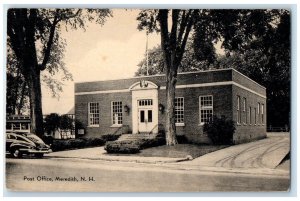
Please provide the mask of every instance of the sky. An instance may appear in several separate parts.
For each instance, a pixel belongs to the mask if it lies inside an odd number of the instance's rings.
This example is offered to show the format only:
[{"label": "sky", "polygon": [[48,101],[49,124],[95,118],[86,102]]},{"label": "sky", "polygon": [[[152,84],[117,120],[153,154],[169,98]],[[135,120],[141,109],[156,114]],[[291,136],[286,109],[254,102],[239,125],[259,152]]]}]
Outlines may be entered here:
[{"label": "sky", "polygon": [[[113,17],[107,19],[106,23],[102,26],[93,23],[89,23],[85,31],[83,29],[63,31],[60,36],[66,39],[65,57],[63,61],[70,72],[73,76],[73,81],[63,81],[63,91],[59,95],[59,99],[52,97],[52,93],[46,86],[42,85],[43,114],[56,113],[63,114],[68,112],[74,105],[74,83],[78,82],[116,79],[133,77],[138,68],[137,65],[144,57],[146,49],[146,32],[137,30],[138,21],[136,19],[139,10],[123,10],[113,10]],[[154,33],[149,35],[148,42],[149,49],[160,44],[160,36]]]},{"label": "sky", "polygon": [[[73,81],[63,81],[63,92],[59,93],[59,97],[53,97],[51,92],[47,86],[42,85],[42,94],[43,114],[48,114],[53,113],[64,114],[74,107],[74,83],[78,82],[108,80],[133,77],[139,66],[137,66],[144,57],[146,50],[146,42],[147,40],[146,31],[140,31],[137,29],[138,21],[136,20],[139,10],[137,9],[113,9],[113,17],[108,18],[103,26],[92,22],[87,24],[86,30],[80,29],[75,30],[67,29],[62,29],[60,36],[66,40],[65,56],[63,60],[66,67],[73,76]],[[151,33],[148,37],[148,50],[160,44],[160,35],[156,33]],[[220,42],[215,45],[218,54],[223,54]],[[54,78],[60,78],[62,74],[58,74]]]}]

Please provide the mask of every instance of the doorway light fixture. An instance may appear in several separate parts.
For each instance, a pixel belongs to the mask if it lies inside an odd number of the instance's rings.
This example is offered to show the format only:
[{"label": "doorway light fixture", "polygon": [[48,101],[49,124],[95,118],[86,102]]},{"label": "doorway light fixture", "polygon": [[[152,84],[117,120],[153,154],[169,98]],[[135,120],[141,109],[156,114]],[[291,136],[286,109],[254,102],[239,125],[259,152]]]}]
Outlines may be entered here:
[{"label": "doorway light fixture", "polygon": [[164,105],[163,104],[159,104],[159,110],[162,114],[164,111]]},{"label": "doorway light fixture", "polygon": [[130,109],[128,105],[125,105],[124,107],[124,111],[127,113],[129,113]]}]

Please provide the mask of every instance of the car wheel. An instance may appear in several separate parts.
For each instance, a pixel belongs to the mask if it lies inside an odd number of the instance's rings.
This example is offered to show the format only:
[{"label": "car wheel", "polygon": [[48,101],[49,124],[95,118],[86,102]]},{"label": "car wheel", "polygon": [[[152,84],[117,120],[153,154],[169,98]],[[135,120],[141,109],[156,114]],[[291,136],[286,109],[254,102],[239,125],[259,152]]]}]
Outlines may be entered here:
[{"label": "car wheel", "polygon": [[21,158],[22,156],[22,154],[19,149],[14,149],[11,151],[11,155],[15,158]]},{"label": "car wheel", "polygon": [[34,157],[39,158],[43,158],[44,154],[42,153],[38,153],[34,155],[36,156]]}]

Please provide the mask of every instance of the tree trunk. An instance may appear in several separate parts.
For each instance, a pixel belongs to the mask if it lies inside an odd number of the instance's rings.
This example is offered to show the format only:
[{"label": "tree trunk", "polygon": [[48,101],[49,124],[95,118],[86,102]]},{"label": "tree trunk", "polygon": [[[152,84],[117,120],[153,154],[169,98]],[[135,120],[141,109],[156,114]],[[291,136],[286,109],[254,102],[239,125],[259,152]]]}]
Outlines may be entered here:
[{"label": "tree trunk", "polygon": [[17,111],[20,116],[21,112],[21,111],[24,106],[24,101],[26,94],[25,96],[26,84],[24,81],[22,84],[21,95],[19,103],[17,109]]},{"label": "tree trunk", "polygon": [[42,100],[41,91],[40,72],[40,70],[33,70],[34,73],[31,73],[30,76],[30,88],[29,86],[30,94],[30,103],[31,123],[31,132],[32,132],[41,137],[44,135],[43,124],[42,101],[41,103],[41,98]]},{"label": "tree trunk", "polygon": [[[173,146],[173,145],[177,144],[176,135],[175,116],[174,104],[175,102],[175,97],[176,77],[176,73],[171,70],[167,70],[166,79],[166,96],[167,102],[166,121],[166,144],[169,145]],[[172,69],[172,68],[173,67],[169,68]]]}]

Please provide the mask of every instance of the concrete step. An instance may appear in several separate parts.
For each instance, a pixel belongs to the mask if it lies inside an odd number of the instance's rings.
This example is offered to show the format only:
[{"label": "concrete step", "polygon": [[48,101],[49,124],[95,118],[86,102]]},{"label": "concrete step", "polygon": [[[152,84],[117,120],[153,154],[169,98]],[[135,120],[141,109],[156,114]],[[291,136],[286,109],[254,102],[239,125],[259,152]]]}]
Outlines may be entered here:
[{"label": "concrete step", "polygon": [[143,139],[153,139],[158,136],[155,134],[150,134],[146,133],[148,134],[124,134],[119,137],[118,141],[128,140]]}]

